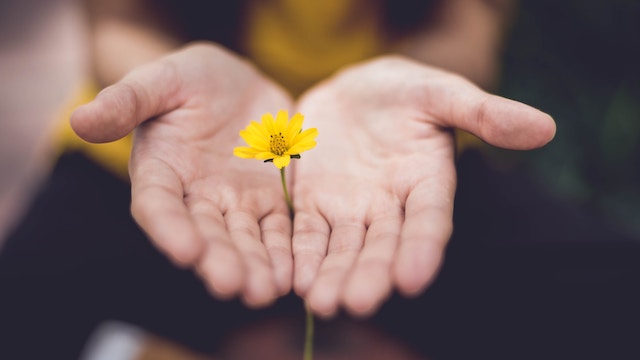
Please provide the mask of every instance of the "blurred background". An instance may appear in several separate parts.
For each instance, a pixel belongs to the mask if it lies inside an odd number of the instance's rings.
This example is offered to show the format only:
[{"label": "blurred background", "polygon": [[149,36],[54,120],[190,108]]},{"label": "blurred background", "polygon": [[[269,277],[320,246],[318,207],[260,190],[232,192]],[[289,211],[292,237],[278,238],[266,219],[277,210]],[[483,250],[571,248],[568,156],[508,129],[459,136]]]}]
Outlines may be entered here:
[{"label": "blurred background", "polygon": [[[558,132],[553,142],[542,149],[524,154],[494,150],[494,156],[501,162],[524,167],[557,194],[588,207],[627,232],[640,236],[640,68],[640,47],[639,2],[634,0],[537,1],[523,0],[506,49],[500,94],[535,106],[551,114],[558,124]],[[18,218],[51,161],[51,133],[68,109],[68,104],[88,76],[88,27],[79,0],[5,0],[0,3],[0,240]]]},{"label": "blurred background", "polygon": [[88,38],[86,20],[79,1],[69,0],[30,0],[22,1],[6,0],[0,2],[0,249],[6,235],[25,210],[37,187],[46,175],[53,162],[52,133],[61,119],[66,104],[71,101],[82,81],[86,81],[88,70]]},{"label": "blurred background", "polygon": [[[585,206],[624,230],[640,238],[640,21],[640,2],[636,0],[586,1],[573,0],[543,1],[524,0],[507,46],[500,93],[544,110],[553,116],[557,123],[557,136],[548,146],[532,152],[517,154],[524,161],[522,165],[558,195]],[[497,151],[498,156],[509,157],[515,154]]]},{"label": "blurred background", "polygon": [[[499,94],[535,106],[552,115],[558,124],[557,137],[547,146],[529,153],[491,149],[491,159],[495,167],[527,173],[557,197],[578,205],[640,243],[640,67],[640,0],[564,0],[548,1],[522,0],[505,52]],[[50,141],[54,132],[89,73],[87,22],[79,0],[5,0],[0,3],[0,253],[4,238],[20,220],[52,166],[57,152]],[[141,345],[132,340],[143,338],[144,331],[126,324],[113,324],[93,335],[94,342],[88,353],[100,348],[100,336],[119,339],[118,328],[136,336],[125,336],[124,350]],[[187,348],[173,348],[186,359]],[[9,335],[0,333],[0,344]],[[88,338],[90,333],[83,333],[80,338]],[[0,291],[0,308],[4,297]]]}]

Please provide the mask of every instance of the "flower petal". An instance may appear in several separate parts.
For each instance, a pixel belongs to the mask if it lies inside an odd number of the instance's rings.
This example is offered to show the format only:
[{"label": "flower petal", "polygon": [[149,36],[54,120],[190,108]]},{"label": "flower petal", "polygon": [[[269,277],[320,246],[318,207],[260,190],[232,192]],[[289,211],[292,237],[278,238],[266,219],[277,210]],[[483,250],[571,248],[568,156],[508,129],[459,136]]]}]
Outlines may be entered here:
[{"label": "flower petal", "polygon": [[270,113],[266,113],[261,117],[262,123],[265,127],[269,135],[277,133],[275,131],[275,121],[272,114]]},{"label": "flower petal", "polygon": [[235,147],[233,151],[234,155],[241,158],[254,158],[257,156],[256,155],[260,152],[255,149],[247,147]]},{"label": "flower petal", "polygon": [[305,130],[298,134],[294,140],[295,141],[300,141],[304,139],[309,138],[314,139],[318,134],[318,130],[315,128],[312,128]]},{"label": "flower petal", "polygon": [[318,130],[316,128],[312,128],[310,129],[305,130],[296,136],[295,136],[292,142],[293,147],[294,146],[299,143],[303,142],[314,141],[318,134]]},{"label": "flower petal", "polygon": [[269,142],[262,137],[246,129],[240,131],[240,135],[249,146],[253,148],[259,149],[266,152],[269,148]]},{"label": "flower petal", "polygon": [[[281,169],[289,165],[291,157],[316,146],[315,138],[318,134],[318,130],[314,128],[301,131],[304,118],[303,114],[297,113],[289,120],[287,110],[279,110],[275,118],[271,113],[265,113],[261,118],[261,123],[253,121],[244,129],[240,131],[240,135],[247,144],[247,147],[238,147],[234,148],[234,155],[243,158],[253,158],[261,160],[273,160],[275,166]],[[276,147],[277,155],[272,148],[272,145]]]},{"label": "flower petal", "polygon": [[276,117],[275,127],[275,131],[274,134],[278,134],[280,133],[284,134],[289,120],[288,117],[288,111],[286,110],[279,110]]},{"label": "flower petal", "polygon": [[277,155],[269,151],[264,151],[266,152],[260,152],[255,155],[255,158],[259,160],[266,160],[275,158]]},{"label": "flower petal", "polygon": [[317,143],[316,144],[315,138],[318,134],[317,128],[312,128],[304,131],[294,138],[292,146],[290,146],[287,152],[289,154],[298,154],[304,151],[310,150],[315,147]]},{"label": "flower petal", "polygon": [[303,152],[312,149],[318,144],[314,141],[310,141],[312,142],[299,143],[289,149],[285,154],[293,155],[302,153]]},{"label": "flower petal", "polygon": [[292,145],[293,140],[295,136],[299,134],[301,130],[304,118],[303,114],[296,113],[291,119],[285,131],[285,139],[288,145]]},{"label": "flower petal", "polygon": [[290,156],[285,154],[286,155],[279,156],[274,158],[273,161],[275,166],[280,169],[289,165],[290,161]]},{"label": "flower petal", "polygon": [[270,139],[269,133],[267,129],[264,124],[259,123],[255,121],[251,121],[251,123],[247,126],[246,130],[256,135],[257,136],[261,137],[268,141],[269,137]]}]

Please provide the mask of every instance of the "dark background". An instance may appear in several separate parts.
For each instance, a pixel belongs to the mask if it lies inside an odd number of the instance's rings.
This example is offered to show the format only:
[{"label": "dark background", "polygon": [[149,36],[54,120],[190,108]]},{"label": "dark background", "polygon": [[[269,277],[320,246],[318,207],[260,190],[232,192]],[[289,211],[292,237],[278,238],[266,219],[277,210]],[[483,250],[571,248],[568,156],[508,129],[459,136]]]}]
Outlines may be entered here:
[{"label": "dark background", "polygon": [[539,150],[520,154],[495,151],[499,158],[518,161],[555,194],[593,210],[612,224],[640,237],[640,20],[640,2],[632,0],[586,1],[572,0],[546,1],[524,0],[507,46],[500,94],[539,107],[553,116],[557,123],[557,135],[549,145]]}]

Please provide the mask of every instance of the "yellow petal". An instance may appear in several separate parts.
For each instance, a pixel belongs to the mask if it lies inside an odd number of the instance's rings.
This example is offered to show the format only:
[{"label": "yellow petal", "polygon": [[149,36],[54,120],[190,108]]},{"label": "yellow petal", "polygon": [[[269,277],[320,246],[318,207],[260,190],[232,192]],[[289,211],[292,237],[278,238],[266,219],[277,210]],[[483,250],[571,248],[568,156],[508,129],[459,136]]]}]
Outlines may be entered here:
[{"label": "yellow petal", "polygon": [[286,153],[292,155],[299,154],[303,152],[311,149],[315,147],[317,143],[313,140],[302,143],[299,143],[291,147]]},{"label": "yellow petal", "polygon": [[298,154],[304,151],[310,150],[315,147],[317,143],[316,144],[315,138],[318,134],[317,128],[312,128],[304,131],[294,138],[292,146],[291,145],[287,152],[289,154]]},{"label": "yellow petal", "polygon": [[318,131],[316,128],[313,128],[305,130],[293,138],[292,145],[294,146],[297,144],[302,142],[314,140],[317,136],[318,135]]},{"label": "yellow petal", "polygon": [[253,148],[259,149],[266,152],[269,148],[269,142],[246,129],[240,131],[240,135],[249,146]]},{"label": "yellow petal", "polygon": [[315,138],[318,134],[318,130],[315,128],[311,128],[301,132],[297,137],[296,135],[295,141],[299,141],[303,139],[310,138]]},{"label": "yellow petal", "polygon": [[286,153],[291,155],[298,154],[299,154],[305,151],[313,149],[316,145],[317,145],[315,141],[310,141],[312,142],[299,143],[289,149]]},{"label": "yellow petal", "polygon": [[262,123],[265,127],[268,133],[271,134],[275,134],[275,122],[272,114],[270,113],[265,113],[262,117]]},{"label": "yellow petal", "polygon": [[262,124],[255,121],[251,121],[251,123],[247,126],[246,130],[259,137],[261,137],[268,141],[269,137],[270,139],[269,133],[266,127]]},{"label": "yellow petal", "polygon": [[285,130],[287,126],[288,120],[288,111],[286,110],[281,110],[277,113],[275,125],[275,130],[274,134],[285,133]]},{"label": "yellow petal", "polygon": [[247,147],[235,147],[233,151],[234,155],[241,158],[255,158],[255,157],[259,152],[254,149]]},{"label": "yellow petal", "polygon": [[288,155],[283,155],[281,156],[275,157],[273,160],[275,166],[280,169],[289,165],[290,161],[290,156]]},{"label": "yellow petal", "polygon": [[291,145],[295,136],[299,134],[301,130],[304,118],[303,114],[296,113],[291,119],[286,129],[285,134],[285,138],[288,145]]},{"label": "yellow petal", "polygon": [[255,158],[259,160],[266,160],[274,158],[278,156],[269,151],[264,151],[266,152],[260,152],[255,155]]}]

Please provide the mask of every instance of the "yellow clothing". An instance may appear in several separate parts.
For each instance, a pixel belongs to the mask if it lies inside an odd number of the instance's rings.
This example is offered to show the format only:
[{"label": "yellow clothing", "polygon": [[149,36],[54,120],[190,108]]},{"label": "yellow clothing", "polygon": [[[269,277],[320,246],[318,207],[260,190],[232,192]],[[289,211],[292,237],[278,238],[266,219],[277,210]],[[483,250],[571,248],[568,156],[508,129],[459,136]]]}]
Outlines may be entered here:
[{"label": "yellow clothing", "polygon": [[295,97],[318,81],[329,76],[338,69],[348,64],[359,62],[383,53],[384,46],[379,12],[372,2],[362,1],[328,0],[322,1],[276,0],[252,0],[247,13],[245,37],[241,46],[258,67],[288,89]]},{"label": "yellow clothing", "polygon": [[70,125],[69,119],[73,110],[79,106],[87,103],[94,99],[99,91],[98,87],[92,83],[88,83],[78,90],[78,92],[73,101],[68,108],[64,109],[63,120],[54,135],[59,139],[57,152],[60,154],[66,151],[78,151],[82,152],[124,180],[128,180],[128,164],[132,143],[133,136],[131,134],[117,141],[101,144],[93,144],[85,141],[78,137],[72,129]]},{"label": "yellow clothing", "polygon": [[[370,2],[359,0],[298,1],[294,0],[251,0],[246,15],[244,37],[240,46],[249,56],[257,66],[296,96],[315,83],[329,76],[338,69],[348,64],[355,63],[382,54],[385,50],[384,37],[382,33],[379,9]],[[66,114],[64,123],[57,134],[60,139],[60,150],[80,150],[124,179],[128,179],[127,167],[132,141],[131,134],[120,141],[106,144],[90,144],[78,138],[70,127],[68,119],[72,109],[93,99],[99,90],[94,86],[89,85],[80,90],[75,102]],[[457,132],[458,150],[462,150],[467,144],[477,143],[478,139],[469,134]]]}]

